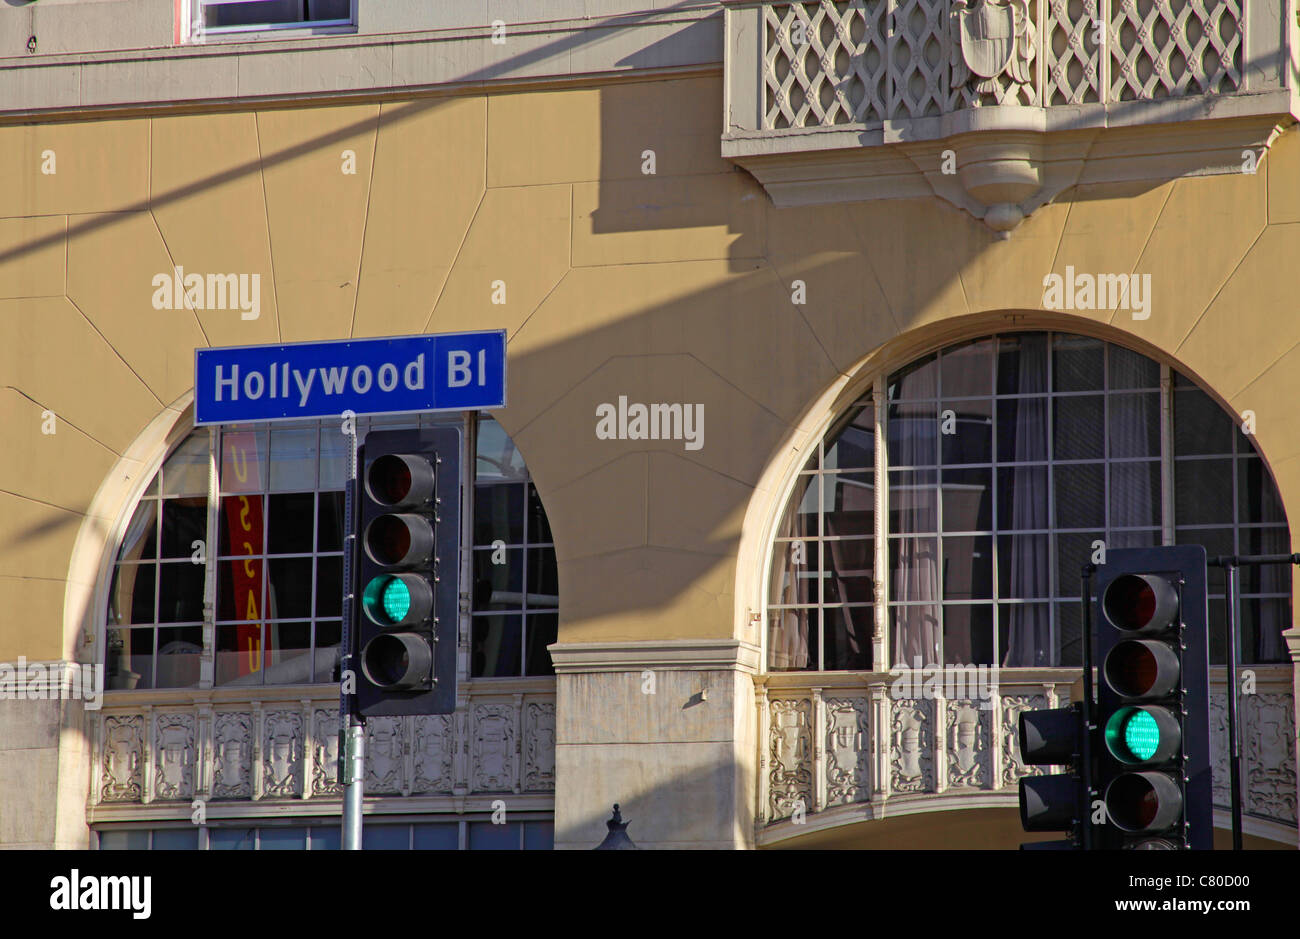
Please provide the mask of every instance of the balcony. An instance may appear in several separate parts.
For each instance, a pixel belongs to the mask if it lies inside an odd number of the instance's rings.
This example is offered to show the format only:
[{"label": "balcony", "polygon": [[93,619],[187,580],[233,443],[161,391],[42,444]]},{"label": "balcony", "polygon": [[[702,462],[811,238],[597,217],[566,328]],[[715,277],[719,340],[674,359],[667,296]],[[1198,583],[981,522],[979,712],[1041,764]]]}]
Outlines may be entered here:
[{"label": "balcony", "polygon": [[1067,188],[1079,184],[1254,172],[1276,135],[1298,117],[1296,80],[1297,27],[1291,5],[1256,0],[805,0],[793,3],[722,0],[726,10],[724,154],[755,175],[778,206],[938,195],[1004,234]]},{"label": "balcony", "polygon": [[[907,686],[891,673],[774,673],[757,676],[756,700],[760,747],[758,758],[758,842],[760,846],[839,825],[920,812],[1018,806],[1018,778],[1058,770],[1023,765],[1018,746],[1018,717],[1023,711],[1067,706],[1079,669],[1006,669],[976,677],[974,667],[933,673],[921,669]],[[1240,698],[1244,829],[1294,845],[1297,820],[1296,737],[1290,666],[1253,666],[1255,688]],[[1216,823],[1227,827],[1229,801],[1225,669],[1211,668],[1211,762]]]}]

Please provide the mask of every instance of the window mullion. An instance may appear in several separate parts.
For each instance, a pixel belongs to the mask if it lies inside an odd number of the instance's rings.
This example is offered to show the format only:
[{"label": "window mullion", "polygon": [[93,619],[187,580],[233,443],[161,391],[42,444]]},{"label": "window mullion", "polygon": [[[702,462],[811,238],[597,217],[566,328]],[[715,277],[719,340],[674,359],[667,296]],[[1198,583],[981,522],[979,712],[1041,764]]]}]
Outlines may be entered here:
[{"label": "window mullion", "polygon": [[873,381],[872,400],[874,415],[873,427],[875,436],[874,457],[875,495],[874,502],[874,556],[873,657],[872,661],[875,671],[887,670],[890,664],[889,587],[888,567],[889,561],[889,488],[886,434],[887,409],[885,376],[879,373]]},{"label": "window mullion", "polygon": [[220,433],[218,427],[209,425],[209,463],[203,611],[202,646],[199,687],[206,689],[214,686],[216,584],[220,510],[218,459],[220,451]]}]

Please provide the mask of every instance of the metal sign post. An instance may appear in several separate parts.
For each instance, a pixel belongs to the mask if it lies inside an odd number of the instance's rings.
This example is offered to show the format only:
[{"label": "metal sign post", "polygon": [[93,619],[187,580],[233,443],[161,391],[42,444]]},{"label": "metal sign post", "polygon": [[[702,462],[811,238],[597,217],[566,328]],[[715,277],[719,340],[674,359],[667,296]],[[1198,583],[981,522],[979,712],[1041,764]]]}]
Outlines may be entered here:
[{"label": "metal sign post", "polygon": [[355,709],[355,664],[353,660],[352,609],[355,597],[353,558],[356,535],[355,515],[358,451],[355,417],[345,419],[345,433],[348,438],[344,516],[347,520],[343,559],[342,649],[339,717],[341,770],[339,777],[344,790],[342,825],[342,850],[360,850],[362,846],[362,807],[364,791],[365,728]]}]

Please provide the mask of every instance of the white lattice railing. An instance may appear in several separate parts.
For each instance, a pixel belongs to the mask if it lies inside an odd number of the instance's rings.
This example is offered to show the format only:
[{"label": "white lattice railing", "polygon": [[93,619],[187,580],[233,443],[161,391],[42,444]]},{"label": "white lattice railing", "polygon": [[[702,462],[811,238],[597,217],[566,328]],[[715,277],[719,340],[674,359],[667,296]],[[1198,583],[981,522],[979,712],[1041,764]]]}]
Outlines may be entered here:
[{"label": "white lattice railing", "polygon": [[[238,698],[226,690],[111,694],[94,720],[90,805],[91,820],[137,806],[144,810],[188,805],[195,799],[254,804],[340,799],[338,775],[338,698],[336,686],[309,688],[264,688],[253,702],[244,688]],[[555,679],[520,679],[483,682],[471,687],[467,705],[452,715],[372,718],[367,723],[365,796],[465,796],[479,793],[552,794],[555,786]]]},{"label": "white lattice railing", "polygon": [[[807,815],[854,803],[885,803],[965,796],[984,799],[999,794],[1015,805],[1017,780],[1024,774],[1048,772],[1048,767],[1025,767],[1020,760],[1017,731],[1021,711],[1066,706],[1078,670],[1003,671],[994,684],[978,683],[989,695],[945,697],[942,693],[900,698],[895,676],[873,673],[768,674],[757,677],[760,825],[784,821],[800,811]],[[1290,667],[1256,666],[1256,693],[1242,696],[1242,778],[1245,814],[1293,828],[1297,822],[1296,736]],[[1211,720],[1215,803],[1228,805],[1226,695],[1222,678],[1212,681]],[[936,681],[934,689],[971,689],[975,682],[955,678]]]},{"label": "white lattice railing", "polygon": [[[745,84],[755,82],[758,130],[772,131],[845,125],[869,127],[883,122],[935,116],[963,108],[993,105],[1053,106],[1152,100],[1185,96],[1228,94],[1245,90],[1243,60],[1247,48],[1245,0],[805,0],[793,3],[729,0],[730,34],[739,46],[729,58],[729,67],[745,70],[733,76],[733,97],[743,96]],[[972,27],[963,53],[962,16],[992,24]],[[1007,38],[980,43],[980,30],[1011,33]],[[972,66],[991,61],[998,72],[987,79]]]}]

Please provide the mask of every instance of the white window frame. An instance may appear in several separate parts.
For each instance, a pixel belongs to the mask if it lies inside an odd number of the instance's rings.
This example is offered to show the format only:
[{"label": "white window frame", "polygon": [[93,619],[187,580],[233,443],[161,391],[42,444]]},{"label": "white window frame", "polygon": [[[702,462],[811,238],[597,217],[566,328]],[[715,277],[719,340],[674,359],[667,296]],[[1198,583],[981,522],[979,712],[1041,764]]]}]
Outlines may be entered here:
[{"label": "white window frame", "polygon": [[278,39],[322,35],[355,33],[357,29],[359,0],[350,0],[348,20],[299,21],[288,23],[208,28],[203,25],[203,15],[207,7],[254,2],[259,0],[185,0],[182,12],[182,41],[191,44],[200,44],[211,41],[247,41],[271,38]]}]

